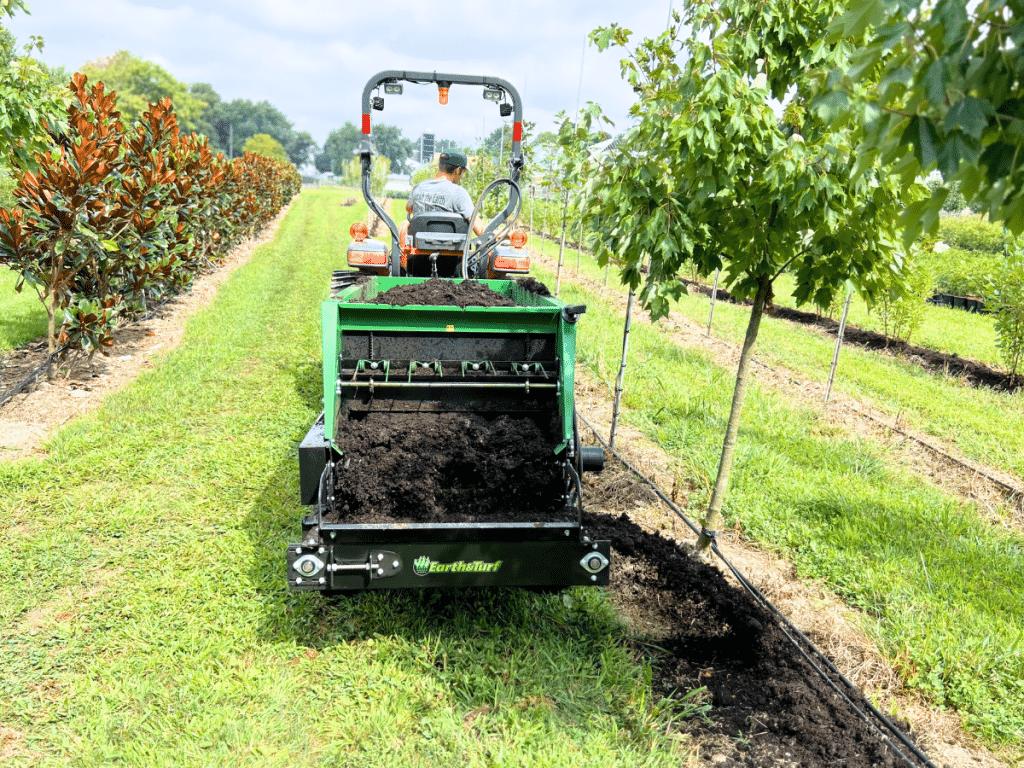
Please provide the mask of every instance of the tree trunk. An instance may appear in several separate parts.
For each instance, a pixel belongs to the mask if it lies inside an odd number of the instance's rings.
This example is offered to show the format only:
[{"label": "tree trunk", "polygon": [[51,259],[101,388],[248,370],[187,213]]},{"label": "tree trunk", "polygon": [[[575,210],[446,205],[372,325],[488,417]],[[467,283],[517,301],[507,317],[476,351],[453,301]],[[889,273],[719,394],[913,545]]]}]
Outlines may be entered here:
[{"label": "tree trunk", "polygon": [[564,249],[566,236],[567,220],[568,191],[565,195],[562,213],[562,226],[561,239],[558,258],[556,277],[556,287],[554,295],[557,299],[559,295],[563,263]]},{"label": "tree trunk", "polygon": [[48,382],[53,382],[55,378],[55,372],[53,362],[53,356],[56,351],[55,324],[55,315],[58,308],[58,294],[55,288],[51,287],[45,305],[48,317],[48,328],[47,339],[48,353],[46,374]]},{"label": "tree trunk", "polygon": [[707,532],[716,530],[721,518],[721,511],[728,486],[740,419],[747,388],[750,363],[759,330],[760,323],[771,289],[771,280],[767,275],[759,278],[759,287],[756,293],[747,329],[737,372],[732,403],[716,480],[708,510],[697,545],[698,552],[703,552],[711,544],[711,538]]}]

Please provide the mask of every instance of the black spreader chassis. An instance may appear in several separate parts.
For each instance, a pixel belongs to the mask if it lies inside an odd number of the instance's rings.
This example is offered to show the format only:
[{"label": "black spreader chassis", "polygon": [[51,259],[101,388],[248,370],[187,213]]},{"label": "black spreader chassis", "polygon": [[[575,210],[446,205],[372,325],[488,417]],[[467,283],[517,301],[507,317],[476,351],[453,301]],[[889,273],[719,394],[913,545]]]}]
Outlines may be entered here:
[{"label": "black spreader chassis", "polygon": [[300,446],[300,474],[303,500],[310,512],[302,520],[302,543],[289,545],[287,555],[288,584],[293,590],[341,593],[375,589],[494,586],[561,587],[609,584],[610,541],[590,541],[581,528],[578,487],[566,505],[564,522],[413,523],[360,525],[329,522],[334,465],[322,421],[315,423]]}]

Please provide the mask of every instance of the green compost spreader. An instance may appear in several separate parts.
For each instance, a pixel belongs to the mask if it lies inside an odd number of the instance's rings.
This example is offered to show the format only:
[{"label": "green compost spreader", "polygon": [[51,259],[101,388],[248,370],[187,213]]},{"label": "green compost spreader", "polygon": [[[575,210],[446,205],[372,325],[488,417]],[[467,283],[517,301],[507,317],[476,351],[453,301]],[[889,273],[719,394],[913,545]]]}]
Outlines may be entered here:
[{"label": "green compost spreader", "polygon": [[[600,470],[605,462],[602,449],[581,446],[574,412],[574,370],[577,321],[586,309],[533,293],[512,280],[485,280],[479,282],[516,302],[512,307],[400,306],[366,303],[392,287],[425,282],[422,278],[373,276],[356,285],[347,284],[344,273],[336,273],[331,296],[322,306],[324,413],[309,431],[299,448],[301,500],[308,510],[302,521],[302,541],[287,547],[287,578],[290,588],[336,594],[371,589],[489,586],[559,587],[609,584],[610,543],[590,540],[583,531],[581,473]],[[485,419],[507,414],[532,419],[551,433],[550,463],[561,479],[547,512],[532,520],[528,508],[511,521],[354,523],[336,505],[336,487],[344,478],[345,461],[359,450],[348,445],[348,455],[339,446],[353,421],[372,411],[410,411],[481,413]]]}]

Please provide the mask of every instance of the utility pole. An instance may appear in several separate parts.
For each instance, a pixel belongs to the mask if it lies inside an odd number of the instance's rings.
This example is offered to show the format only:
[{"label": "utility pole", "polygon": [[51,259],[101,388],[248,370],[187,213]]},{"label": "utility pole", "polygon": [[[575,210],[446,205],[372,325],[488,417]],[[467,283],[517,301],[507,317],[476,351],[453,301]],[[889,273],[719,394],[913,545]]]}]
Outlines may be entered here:
[{"label": "utility pole", "polygon": [[228,156],[229,154],[229,159],[233,159],[233,123],[229,125],[229,148]]}]

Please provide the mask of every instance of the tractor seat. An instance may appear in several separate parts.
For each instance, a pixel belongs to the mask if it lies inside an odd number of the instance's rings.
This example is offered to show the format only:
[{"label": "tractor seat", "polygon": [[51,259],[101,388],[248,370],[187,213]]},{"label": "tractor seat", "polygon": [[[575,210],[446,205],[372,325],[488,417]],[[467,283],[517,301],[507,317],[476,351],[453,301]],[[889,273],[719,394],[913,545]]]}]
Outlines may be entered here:
[{"label": "tractor seat", "polygon": [[462,252],[469,230],[468,223],[461,214],[443,211],[430,211],[414,215],[409,224],[408,235],[412,240],[413,246],[418,251],[437,251]]}]

